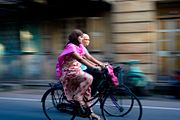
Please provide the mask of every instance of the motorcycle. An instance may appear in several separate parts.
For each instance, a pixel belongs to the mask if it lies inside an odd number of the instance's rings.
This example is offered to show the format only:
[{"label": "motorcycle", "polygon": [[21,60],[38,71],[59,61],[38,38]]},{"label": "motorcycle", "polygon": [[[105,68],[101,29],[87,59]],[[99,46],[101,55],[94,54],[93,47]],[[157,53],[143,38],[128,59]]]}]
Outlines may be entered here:
[{"label": "motorcycle", "polygon": [[124,84],[128,86],[136,95],[143,95],[148,94],[145,92],[148,92],[148,83],[149,85],[150,81],[152,81],[141,69],[138,65],[140,62],[139,60],[130,60],[126,62],[119,62],[111,64],[114,66],[114,72],[115,74],[118,78],[119,82]]}]

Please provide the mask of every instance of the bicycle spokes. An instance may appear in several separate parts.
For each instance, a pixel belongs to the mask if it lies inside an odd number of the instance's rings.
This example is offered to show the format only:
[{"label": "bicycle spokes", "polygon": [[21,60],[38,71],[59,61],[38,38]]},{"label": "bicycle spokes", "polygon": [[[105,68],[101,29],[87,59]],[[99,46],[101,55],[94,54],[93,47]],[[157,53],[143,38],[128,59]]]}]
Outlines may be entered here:
[{"label": "bicycle spokes", "polygon": [[102,111],[104,119],[108,120],[110,119],[114,119],[118,117],[122,117],[128,120],[140,120],[142,115],[142,107],[139,100],[138,101],[137,97],[133,94],[127,89],[114,89],[113,92],[112,91],[109,95],[108,94],[104,100],[103,106],[103,110]]}]

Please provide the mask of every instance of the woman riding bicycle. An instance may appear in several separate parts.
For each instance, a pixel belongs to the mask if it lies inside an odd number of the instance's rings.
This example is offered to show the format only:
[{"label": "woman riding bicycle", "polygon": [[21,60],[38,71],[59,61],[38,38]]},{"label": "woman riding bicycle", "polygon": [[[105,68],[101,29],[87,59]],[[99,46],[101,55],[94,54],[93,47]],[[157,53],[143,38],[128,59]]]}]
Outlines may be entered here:
[{"label": "woman riding bicycle", "polygon": [[[86,51],[85,53],[85,48],[82,44],[83,34],[82,30],[76,29],[72,31],[72,32],[68,37],[68,42],[65,46],[62,52],[58,57],[58,60],[56,65],[56,69],[57,77],[61,82],[63,84],[63,88],[66,96],[69,101],[75,101],[79,102],[80,105],[85,106],[83,105],[89,106],[90,104],[91,103],[86,103],[83,101],[91,98],[91,86],[93,79],[92,75],[88,74],[90,73],[84,72],[81,68],[81,64],[83,64],[91,68],[101,70],[101,67],[104,67],[104,64],[99,63],[98,66],[89,62],[87,55]],[[90,116],[91,117],[97,119],[95,120],[100,120],[100,117],[91,111],[92,112]],[[83,59],[86,58],[88,59]]]}]

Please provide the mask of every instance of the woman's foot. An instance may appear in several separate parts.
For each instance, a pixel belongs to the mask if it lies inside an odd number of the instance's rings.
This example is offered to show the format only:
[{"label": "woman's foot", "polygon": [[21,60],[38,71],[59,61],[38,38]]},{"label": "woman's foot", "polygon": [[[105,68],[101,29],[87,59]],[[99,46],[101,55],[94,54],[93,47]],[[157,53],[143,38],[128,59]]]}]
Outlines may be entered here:
[{"label": "woman's foot", "polygon": [[101,120],[100,116],[99,116],[96,114],[92,112],[90,116],[90,118],[96,119],[97,120]]}]

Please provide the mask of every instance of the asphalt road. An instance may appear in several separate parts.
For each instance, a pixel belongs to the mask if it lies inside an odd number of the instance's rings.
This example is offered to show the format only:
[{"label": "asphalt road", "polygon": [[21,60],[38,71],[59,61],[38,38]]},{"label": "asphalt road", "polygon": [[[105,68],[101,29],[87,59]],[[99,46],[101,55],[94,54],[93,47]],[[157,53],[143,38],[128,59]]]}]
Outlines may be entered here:
[{"label": "asphalt road", "polygon": [[[40,98],[41,100],[41,95],[44,91],[35,92],[33,93],[29,91],[25,91],[27,92],[0,92],[0,120],[47,120],[42,110]],[[142,120],[179,120],[180,116],[180,100],[170,99],[162,99],[160,98],[156,99],[152,98],[144,99],[145,98],[141,99],[141,102],[143,106],[143,115]],[[54,117],[55,120],[68,120],[70,115],[69,114],[56,112],[57,113],[53,113]],[[118,120],[135,120],[132,118],[129,119],[125,117],[126,118],[119,118]],[[86,120],[88,119],[76,117],[78,118],[75,120]],[[116,120],[118,119],[116,118],[108,118],[108,120]],[[96,109],[100,106],[96,106],[96,108],[94,109]]]}]

